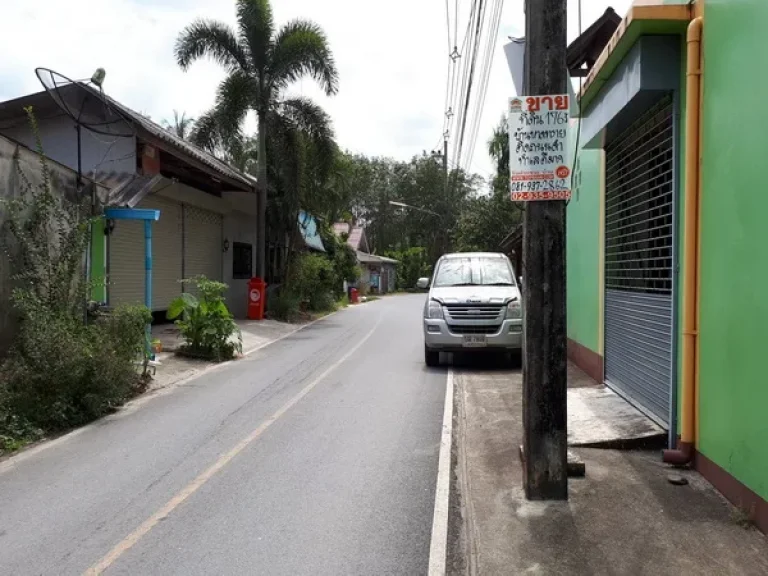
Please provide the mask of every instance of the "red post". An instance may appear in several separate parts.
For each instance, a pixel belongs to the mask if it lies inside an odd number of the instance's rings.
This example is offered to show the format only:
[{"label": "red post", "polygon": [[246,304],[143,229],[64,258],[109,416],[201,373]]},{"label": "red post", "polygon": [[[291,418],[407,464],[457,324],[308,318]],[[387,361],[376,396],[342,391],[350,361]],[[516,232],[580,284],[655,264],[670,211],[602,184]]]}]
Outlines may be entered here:
[{"label": "red post", "polygon": [[260,320],[264,318],[264,313],[266,298],[266,289],[267,285],[262,278],[254,277],[248,282],[248,309],[247,313],[248,319],[256,320]]}]

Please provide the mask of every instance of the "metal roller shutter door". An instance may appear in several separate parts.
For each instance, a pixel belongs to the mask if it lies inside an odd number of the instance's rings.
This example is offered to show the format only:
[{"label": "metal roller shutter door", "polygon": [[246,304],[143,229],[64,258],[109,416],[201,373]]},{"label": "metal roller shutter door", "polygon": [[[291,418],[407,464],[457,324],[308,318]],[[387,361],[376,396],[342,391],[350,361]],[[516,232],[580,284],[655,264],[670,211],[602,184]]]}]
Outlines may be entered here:
[{"label": "metal roller shutter door", "polygon": [[137,207],[160,210],[160,220],[153,223],[153,310],[167,310],[170,302],[180,294],[182,287],[179,281],[182,277],[182,209],[181,204],[165,198],[152,195],[143,200]]},{"label": "metal roller shutter door", "polygon": [[606,148],[605,248],[605,383],[615,389],[662,425],[668,426],[671,400],[673,350],[674,166],[674,133],[672,98],[664,98]]},{"label": "metal roller shutter door", "polygon": [[144,227],[143,222],[132,220],[117,221],[108,239],[109,261],[108,303],[112,306],[124,304],[139,304],[144,303]]},{"label": "metal roller shutter door", "polygon": [[185,268],[185,277],[192,278],[199,275],[203,275],[212,280],[222,281],[223,254],[222,250],[223,236],[223,217],[217,213],[185,205],[185,236],[184,240]]},{"label": "metal roller shutter door", "polygon": [[[136,208],[160,210],[160,219],[152,224],[152,250],[153,264],[152,311],[167,310],[169,303],[182,292],[179,282],[182,276],[182,244],[181,205],[171,200],[152,195],[142,200]],[[115,232],[110,238],[110,303],[114,305],[128,303],[143,303],[145,270],[144,251],[144,223],[137,221],[121,221],[116,224]]]}]

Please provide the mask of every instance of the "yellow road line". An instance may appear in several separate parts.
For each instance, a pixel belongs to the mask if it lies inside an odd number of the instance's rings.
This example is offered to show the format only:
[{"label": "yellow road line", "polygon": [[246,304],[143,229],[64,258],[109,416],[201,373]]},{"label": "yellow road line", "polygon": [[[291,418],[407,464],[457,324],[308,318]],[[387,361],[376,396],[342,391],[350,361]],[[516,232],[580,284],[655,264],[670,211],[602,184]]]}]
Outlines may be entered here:
[{"label": "yellow road line", "polygon": [[148,518],[137,528],[122,540],[94,565],[84,572],[84,576],[95,576],[102,573],[153,529],[157,524],[166,518],[180,505],[192,495],[217,473],[225,467],[241,452],[264,433],[268,428],[301,400],[326,377],[354,354],[372,335],[380,323],[382,316],[380,315],[377,321],[370,331],[352,348],[342,357],[328,368],[230,450],[222,455],[217,461],[186,486],[162,507]]}]

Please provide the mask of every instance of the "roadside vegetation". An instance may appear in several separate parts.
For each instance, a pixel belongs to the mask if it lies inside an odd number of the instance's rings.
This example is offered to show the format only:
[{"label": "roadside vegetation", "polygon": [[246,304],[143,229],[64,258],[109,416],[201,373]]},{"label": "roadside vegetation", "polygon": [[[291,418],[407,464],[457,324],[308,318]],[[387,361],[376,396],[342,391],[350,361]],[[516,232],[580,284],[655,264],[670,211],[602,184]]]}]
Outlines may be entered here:
[{"label": "roadside vegetation", "polygon": [[27,112],[37,141],[42,177],[39,184],[33,185],[16,162],[19,187],[15,196],[2,204],[5,218],[2,234],[3,248],[16,273],[13,277],[12,304],[18,326],[13,346],[0,364],[0,453],[14,450],[45,435],[84,424],[108,413],[145,388],[147,381],[145,327],[151,318],[148,309],[140,306],[121,307],[106,315],[86,315],[86,297],[91,287],[83,275],[82,258],[89,244],[90,203],[54,191],[47,162],[41,146],[34,117],[30,108]]},{"label": "roadside vegetation", "polygon": [[192,279],[181,281],[193,287],[198,296],[190,292],[184,292],[170,304],[166,317],[175,322],[185,343],[177,352],[182,355],[219,362],[229,360],[242,353],[242,335],[231,313],[225,303],[226,284],[208,279],[204,276],[199,276]]}]

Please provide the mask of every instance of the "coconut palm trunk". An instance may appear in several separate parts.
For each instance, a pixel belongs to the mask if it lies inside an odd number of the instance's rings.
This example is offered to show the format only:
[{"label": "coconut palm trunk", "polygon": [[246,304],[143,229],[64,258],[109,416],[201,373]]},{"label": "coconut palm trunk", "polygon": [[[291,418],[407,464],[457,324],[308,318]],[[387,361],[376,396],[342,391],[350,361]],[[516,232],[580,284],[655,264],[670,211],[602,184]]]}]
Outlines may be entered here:
[{"label": "coconut palm trunk", "polygon": [[268,184],[267,173],[266,132],[266,115],[261,112],[258,116],[259,127],[258,138],[258,146],[257,189],[258,193],[257,242],[257,276],[264,280],[266,276],[267,238],[266,221]]}]

